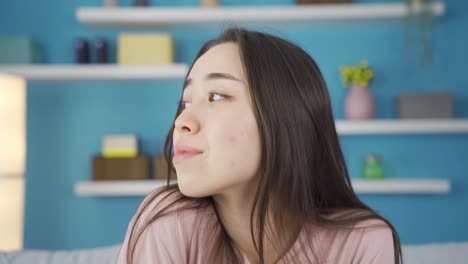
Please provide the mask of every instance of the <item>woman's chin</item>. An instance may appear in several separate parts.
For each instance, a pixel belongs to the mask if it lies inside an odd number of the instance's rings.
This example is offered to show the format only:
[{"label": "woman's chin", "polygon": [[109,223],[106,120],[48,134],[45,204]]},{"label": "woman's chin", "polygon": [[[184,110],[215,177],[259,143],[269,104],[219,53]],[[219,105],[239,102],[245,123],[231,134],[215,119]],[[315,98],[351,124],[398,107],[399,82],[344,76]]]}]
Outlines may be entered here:
[{"label": "woman's chin", "polygon": [[202,198],[208,196],[206,195],[201,193],[195,192],[190,192],[182,191],[182,190],[181,188],[181,192],[184,196],[192,198]]},{"label": "woman's chin", "polygon": [[185,184],[182,182],[178,181],[178,184],[180,192],[185,196],[193,198],[199,198],[208,196],[206,191],[203,190],[199,188],[193,184]]}]

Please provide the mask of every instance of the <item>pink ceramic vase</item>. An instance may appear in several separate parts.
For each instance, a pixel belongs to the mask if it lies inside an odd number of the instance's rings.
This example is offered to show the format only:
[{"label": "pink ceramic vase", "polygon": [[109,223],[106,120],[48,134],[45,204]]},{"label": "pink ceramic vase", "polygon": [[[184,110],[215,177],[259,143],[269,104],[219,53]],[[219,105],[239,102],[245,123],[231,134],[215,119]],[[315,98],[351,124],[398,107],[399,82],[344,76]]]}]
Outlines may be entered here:
[{"label": "pink ceramic vase", "polygon": [[345,100],[345,114],[348,119],[356,120],[365,119],[370,119],[374,117],[375,113],[375,101],[373,96],[370,92],[368,87],[355,84],[350,87],[349,92]]}]

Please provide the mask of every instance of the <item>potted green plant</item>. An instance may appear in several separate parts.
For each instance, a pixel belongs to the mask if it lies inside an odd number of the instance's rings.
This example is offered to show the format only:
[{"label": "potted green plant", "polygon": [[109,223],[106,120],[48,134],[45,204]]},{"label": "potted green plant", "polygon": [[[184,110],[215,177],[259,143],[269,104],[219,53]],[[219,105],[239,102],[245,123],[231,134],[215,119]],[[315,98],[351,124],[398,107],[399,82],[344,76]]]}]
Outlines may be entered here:
[{"label": "potted green plant", "polygon": [[357,65],[343,65],[340,67],[342,80],[345,87],[351,87],[345,99],[345,114],[347,119],[370,119],[374,117],[375,113],[375,101],[373,96],[369,90],[369,84],[374,76],[374,70],[370,68],[367,61],[363,60]]}]

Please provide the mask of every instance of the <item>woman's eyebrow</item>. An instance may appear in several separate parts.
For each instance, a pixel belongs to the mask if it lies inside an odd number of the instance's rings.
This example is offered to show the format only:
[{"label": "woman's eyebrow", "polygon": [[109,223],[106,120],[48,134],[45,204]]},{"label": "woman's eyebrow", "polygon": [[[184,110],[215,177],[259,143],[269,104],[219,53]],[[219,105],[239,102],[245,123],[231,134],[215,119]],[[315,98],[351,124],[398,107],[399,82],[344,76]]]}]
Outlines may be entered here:
[{"label": "woman's eyebrow", "polygon": [[[208,73],[210,74],[206,75],[205,80],[216,80],[221,79],[230,80],[234,81],[243,82],[243,81],[236,77],[228,73],[212,72],[214,73]],[[189,78],[185,80],[183,88],[185,89],[186,87],[192,83],[192,79]]]},{"label": "woman's eyebrow", "polygon": [[242,82],[240,79],[228,73],[218,73],[214,72],[216,73],[211,73],[206,76],[205,79],[208,80],[222,79],[226,79],[235,81]]}]

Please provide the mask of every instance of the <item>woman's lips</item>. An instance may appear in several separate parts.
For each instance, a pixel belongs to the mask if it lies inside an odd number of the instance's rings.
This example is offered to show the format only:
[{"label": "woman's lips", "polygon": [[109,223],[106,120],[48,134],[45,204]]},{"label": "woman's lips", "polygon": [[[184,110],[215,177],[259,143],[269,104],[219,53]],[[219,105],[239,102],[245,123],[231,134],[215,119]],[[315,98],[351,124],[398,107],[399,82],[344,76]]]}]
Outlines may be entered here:
[{"label": "woman's lips", "polygon": [[203,153],[190,153],[186,152],[184,153],[178,153],[173,156],[173,162],[177,162],[189,159],[201,154]]},{"label": "woman's lips", "polygon": [[174,148],[175,150],[175,152],[173,158],[173,162],[175,162],[189,159],[193,157],[203,153],[203,151],[199,149],[189,146],[190,145],[175,144]]}]

